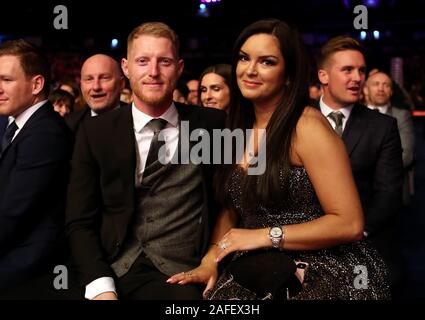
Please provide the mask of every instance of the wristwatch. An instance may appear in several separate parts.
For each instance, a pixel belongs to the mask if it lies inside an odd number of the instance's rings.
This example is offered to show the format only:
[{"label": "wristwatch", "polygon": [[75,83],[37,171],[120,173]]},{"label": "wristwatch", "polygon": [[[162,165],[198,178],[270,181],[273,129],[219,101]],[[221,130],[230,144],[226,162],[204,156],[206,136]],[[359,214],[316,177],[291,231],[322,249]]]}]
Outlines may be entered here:
[{"label": "wristwatch", "polygon": [[285,235],[283,231],[282,227],[278,226],[274,227],[271,227],[269,231],[269,237],[272,243],[272,247],[275,248],[280,248],[280,245],[281,243],[284,239]]}]

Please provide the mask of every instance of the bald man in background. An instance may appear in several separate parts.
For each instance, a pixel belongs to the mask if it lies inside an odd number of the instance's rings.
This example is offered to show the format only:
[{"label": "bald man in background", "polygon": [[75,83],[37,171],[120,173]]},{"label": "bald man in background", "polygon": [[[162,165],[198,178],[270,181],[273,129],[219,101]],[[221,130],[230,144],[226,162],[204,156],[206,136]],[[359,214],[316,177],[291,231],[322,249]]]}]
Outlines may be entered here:
[{"label": "bald man in background", "polygon": [[82,94],[86,103],[82,110],[72,113],[64,119],[73,132],[76,133],[81,122],[93,117],[107,112],[120,106],[120,93],[125,85],[125,80],[118,62],[110,56],[102,54],[97,54],[88,58],[83,64],[81,71],[81,88]]}]

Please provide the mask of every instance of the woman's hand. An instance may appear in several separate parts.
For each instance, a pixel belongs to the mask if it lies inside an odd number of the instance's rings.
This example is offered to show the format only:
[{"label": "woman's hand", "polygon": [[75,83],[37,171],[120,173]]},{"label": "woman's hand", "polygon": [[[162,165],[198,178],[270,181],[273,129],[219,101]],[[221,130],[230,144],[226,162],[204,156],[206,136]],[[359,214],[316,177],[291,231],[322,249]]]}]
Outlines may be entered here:
[{"label": "woman's hand", "polygon": [[216,259],[217,264],[219,262],[231,252],[247,250],[253,250],[261,248],[270,247],[272,244],[268,235],[269,231],[269,228],[257,229],[239,229],[233,228],[229,231],[228,231],[218,243],[218,255]]},{"label": "woman's hand", "polygon": [[205,261],[205,258],[200,265],[196,268],[192,270],[186,272],[182,272],[174,275],[169,278],[166,282],[172,284],[178,284],[183,285],[191,283],[205,283],[206,287],[203,293],[204,298],[207,292],[212,289],[216,282],[218,277],[217,263],[213,260]]}]

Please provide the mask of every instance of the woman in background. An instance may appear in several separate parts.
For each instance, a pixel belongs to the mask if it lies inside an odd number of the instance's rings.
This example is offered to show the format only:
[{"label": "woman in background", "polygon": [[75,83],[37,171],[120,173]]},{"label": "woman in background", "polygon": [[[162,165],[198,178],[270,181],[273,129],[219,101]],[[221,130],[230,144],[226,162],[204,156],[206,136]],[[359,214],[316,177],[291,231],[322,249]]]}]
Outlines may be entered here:
[{"label": "woman in background", "polygon": [[198,104],[205,107],[217,108],[222,110],[227,111],[230,105],[230,95],[231,73],[231,66],[227,64],[216,64],[205,69],[202,73],[199,80],[200,85],[198,91],[199,102]]}]

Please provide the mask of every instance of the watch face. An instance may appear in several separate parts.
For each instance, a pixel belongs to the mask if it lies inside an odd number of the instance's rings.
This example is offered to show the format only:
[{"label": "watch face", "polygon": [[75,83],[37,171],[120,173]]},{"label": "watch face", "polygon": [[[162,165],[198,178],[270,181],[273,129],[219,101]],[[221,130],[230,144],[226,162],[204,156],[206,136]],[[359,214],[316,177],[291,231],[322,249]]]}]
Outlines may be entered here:
[{"label": "watch face", "polygon": [[273,227],[270,231],[270,236],[274,238],[277,238],[282,236],[282,229],[278,227]]}]

